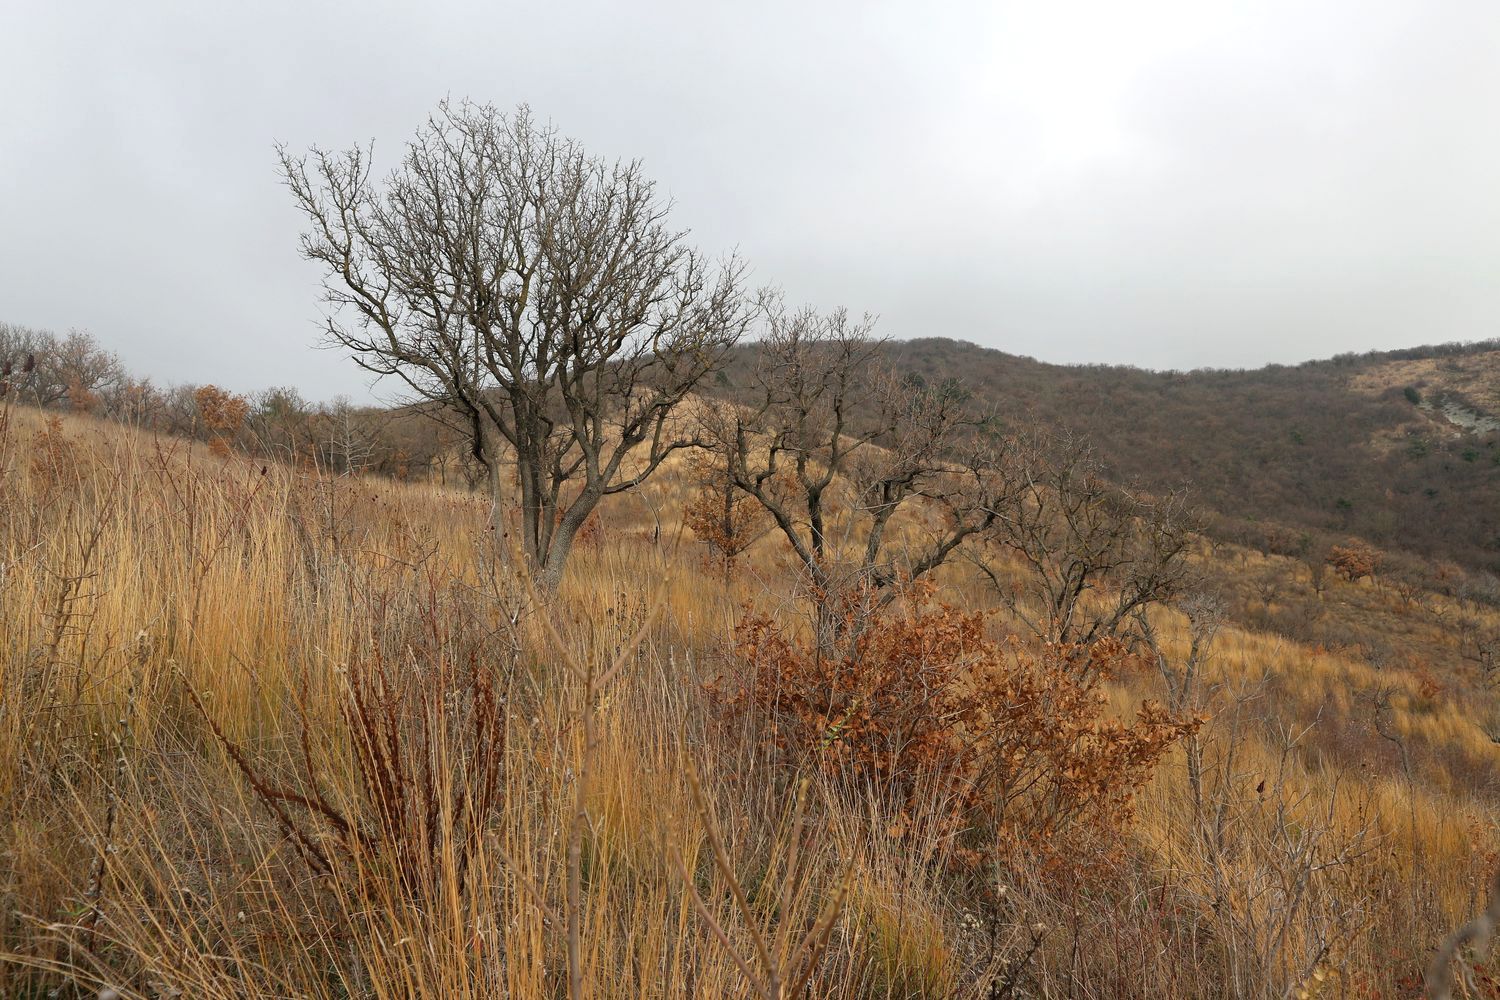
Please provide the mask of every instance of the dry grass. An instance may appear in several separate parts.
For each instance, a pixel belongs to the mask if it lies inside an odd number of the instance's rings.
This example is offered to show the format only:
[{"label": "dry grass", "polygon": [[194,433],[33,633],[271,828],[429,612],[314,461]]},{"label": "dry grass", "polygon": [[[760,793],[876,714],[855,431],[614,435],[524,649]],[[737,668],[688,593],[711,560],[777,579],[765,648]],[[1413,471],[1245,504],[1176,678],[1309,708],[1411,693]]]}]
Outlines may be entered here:
[{"label": "dry grass", "polygon": [[1419,387],[1424,392],[1456,391],[1471,399],[1474,404],[1491,413],[1500,412],[1500,358],[1500,353],[1491,352],[1448,357],[1387,361],[1359,374],[1350,383],[1355,390],[1376,394],[1392,388]]},{"label": "dry grass", "polygon": [[[1224,627],[1205,671],[1204,788],[1192,794],[1178,753],[1157,771],[1109,868],[1084,877],[954,853],[940,808],[893,831],[872,800],[814,774],[796,811],[794,784],[759,755],[753,736],[716,724],[701,688],[726,654],[743,605],[790,615],[788,570],[769,538],[754,546],[728,581],[679,525],[688,484],[671,469],[644,496],[622,500],[578,551],[562,589],[557,639],[482,548],[488,507],[468,494],[370,479],[320,479],[74,417],[48,426],[33,411],[9,411],[0,437],[0,995],[111,991],[127,997],[566,997],[571,966],[588,998],[752,996],[743,967],[769,981],[759,949],[818,997],[1411,996],[1436,943],[1482,905],[1497,834],[1494,747],[1478,727],[1483,712],[1440,625],[1366,584],[1332,583],[1327,594],[1397,636],[1406,627],[1444,691],[1434,695],[1413,663],[1372,664],[1354,650],[1316,649],[1247,628]],[[404,688],[387,716],[352,697],[378,683],[375,664]],[[1110,688],[1122,714],[1159,690],[1144,672]],[[495,740],[503,747],[487,801],[476,792],[471,766]],[[943,575],[944,599],[977,606],[983,592],[957,568]],[[476,740],[474,684],[497,696],[498,727]],[[1378,734],[1365,692],[1386,688],[1386,727],[1402,745]],[[1181,616],[1163,612],[1159,626],[1171,651],[1186,648]],[[397,732],[381,785],[368,761]],[[576,914],[569,905],[569,842],[577,844]],[[623,667],[604,689],[587,687],[624,652]],[[595,699],[591,754],[578,706]],[[630,645],[658,594],[660,618]],[[576,956],[564,925],[577,918]]]}]

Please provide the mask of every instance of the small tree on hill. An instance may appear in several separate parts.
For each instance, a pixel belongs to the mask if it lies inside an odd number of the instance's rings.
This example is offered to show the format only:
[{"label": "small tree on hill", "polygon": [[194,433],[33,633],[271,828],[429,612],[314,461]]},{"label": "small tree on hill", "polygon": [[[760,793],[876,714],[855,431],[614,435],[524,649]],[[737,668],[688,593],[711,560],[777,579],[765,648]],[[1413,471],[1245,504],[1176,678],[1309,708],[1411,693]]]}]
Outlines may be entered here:
[{"label": "small tree on hill", "polygon": [[314,428],[315,408],[293,387],[274,387],[257,394],[253,399],[247,423],[258,445],[266,454],[294,463],[306,456],[316,442],[317,433]]},{"label": "small tree on hill", "polygon": [[507,533],[512,491],[519,497],[522,549],[546,583],[556,586],[578,531],[604,498],[632,489],[652,474],[672,451],[696,443],[678,432],[672,413],[741,336],[750,314],[738,262],[713,265],[687,244],[685,234],[668,226],[668,207],[637,163],[606,162],[536,122],[524,106],[508,116],[489,106],[444,103],[407,146],[402,162],[384,181],[374,180],[368,150],[280,157],[285,181],[311,226],[302,239],[303,255],[324,267],[329,337],[371,372],[400,379],[420,397],[438,402],[462,424],[489,481],[496,536]]},{"label": "small tree on hill", "polygon": [[230,446],[242,427],[249,413],[249,405],[246,399],[211,384],[198,387],[193,394],[201,429],[216,454],[224,455],[228,454]]},{"label": "small tree on hill", "polygon": [[1351,583],[1367,577],[1373,577],[1381,564],[1381,556],[1378,551],[1360,542],[1351,540],[1346,546],[1331,546],[1326,557],[1326,563],[1338,574]]},{"label": "small tree on hill", "polygon": [[993,492],[995,448],[985,426],[956,385],[918,386],[902,379],[882,363],[870,320],[854,321],[842,310],[823,316],[811,310],[792,312],[772,301],[754,375],[735,405],[711,410],[705,421],[709,437],[717,443],[732,484],[763,507],[799,562],[815,608],[819,647],[828,650],[845,637],[857,636],[865,621],[896,597],[895,583],[918,579],[946,561],[966,539],[992,525],[1001,504]]},{"label": "small tree on hill", "polygon": [[[1101,462],[1085,441],[1066,435],[1036,431],[1017,443],[1004,473],[1013,483],[1010,502],[994,520],[972,558],[1004,602],[1037,637],[1048,643],[1084,647],[1130,626],[1145,608],[1172,599],[1182,588],[1190,570],[1187,561],[1195,523],[1181,495],[1150,496],[1119,487],[1106,478]],[[1020,561],[1023,582],[1012,584],[1002,565],[1004,555]]]},{"label": "small tree on hill", "polygon": [[764,507],[735,485],[728,467],[719,455],[696,455],[690,466],[691,475],[698,485],[683,510],[684,523],[701,540],[718,554],[726,575],[731,570],[737,558],[769,530],[768,516]]}]

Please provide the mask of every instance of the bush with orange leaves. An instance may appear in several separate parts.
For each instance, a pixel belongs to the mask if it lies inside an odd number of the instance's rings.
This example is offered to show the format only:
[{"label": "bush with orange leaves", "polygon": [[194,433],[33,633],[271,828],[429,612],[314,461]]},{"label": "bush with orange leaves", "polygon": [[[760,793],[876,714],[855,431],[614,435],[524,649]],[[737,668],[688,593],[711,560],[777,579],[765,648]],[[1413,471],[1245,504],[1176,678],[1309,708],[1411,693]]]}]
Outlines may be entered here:
[{"label": "bush with orange leaves", "polygon": [[702,541],[718,554],[726,574],[731,570],[736,559],[767,531],[769,518],[763,506],[735,486],[722,464],[715,464],[715,459],[698,458],[690,464],[690,473],[698,484],[698,489],[683,508],[683,523]]},{"label": "bush with orange leaves", "polygon": [[199,387],[193,393],[194,402],[213,451],[221,457],[227,456],[231,450],[229,446],[244,424],[249,411],[248,402],[242,397],[210,384]]},{"label": "bush with orange leaves", "polygon": [[214,385],[202,385],[193,392],[194,400],[204,427],[211,432],[232,434],[240,429],[248,413],[248,402],[243,398]]},{"label": "bush with orange leaves", "polygon": [[1365,577],[1373,577],[1380,566],[1381,556],[1379,552],[1357,541],[1352,541],[1346,546],[1331,546],[1325,559],[1327,564],[1348,581],[1355,582]]},{"label": "bush with orange leaves", "polygon": [[1104,639],[1081,651],[1048,646],[1034,653],[1013,637],[999,642],[987,636],[982,616],[931,602],[930,588],[916,587],[901,610],[876,619],[839,654],[831,657],[788,635],[767,617],[747,616],[738,628],[739,669],[713,685],[720,704],[732,717],[757,722],[762,746],[785,764],[816,766],[860,786],[874,788],[892,818],[891,833],[899,837],[910,814],[931,815],[933,801],[946,802],[940,819],[949,832],[982,827],[1004,855],[1021,847],[1041,856],[1055,856],[1070,846],[1103,846],[1131,819],[1133,799],[1166,751],[1202,724],[1196,717],[1178,718],[1154,703],[1143,703],[1129,725],[1107,714],[1103,683],[1136,662],[1119,640]]}]

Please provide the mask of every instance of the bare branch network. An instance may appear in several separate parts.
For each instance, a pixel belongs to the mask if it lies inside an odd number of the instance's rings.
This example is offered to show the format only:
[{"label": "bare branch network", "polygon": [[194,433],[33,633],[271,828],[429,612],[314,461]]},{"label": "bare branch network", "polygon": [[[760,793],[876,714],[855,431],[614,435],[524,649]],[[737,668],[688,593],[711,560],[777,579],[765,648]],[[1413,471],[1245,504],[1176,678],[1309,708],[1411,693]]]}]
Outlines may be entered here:
[{"label": "bare branch network", "polygon": [[[637,487],[674,451],[697,443],[676,433],[668,417],[743,334],[753,314],[739,260],[708,261],[668,224],[669,208],[636,162],[605,162],[535,120],[524,106],[507,115],[488,105],[444,103],[408,144],[400,165],[380,183],[373,180],[371,150],[279,152],[285,181],[310,224],[302,239],[303,254],[324,267],[329,336],[372,373],[399,378],[421,397],[442,403],[466,423],[475,456],[488,471],[497,537],[507,535],[511,490],[519,501],[521,547],[546,581],[555,587],[578,530],[604,497]],[[508,483],[501,466],[514,462],[514,475]]]}]

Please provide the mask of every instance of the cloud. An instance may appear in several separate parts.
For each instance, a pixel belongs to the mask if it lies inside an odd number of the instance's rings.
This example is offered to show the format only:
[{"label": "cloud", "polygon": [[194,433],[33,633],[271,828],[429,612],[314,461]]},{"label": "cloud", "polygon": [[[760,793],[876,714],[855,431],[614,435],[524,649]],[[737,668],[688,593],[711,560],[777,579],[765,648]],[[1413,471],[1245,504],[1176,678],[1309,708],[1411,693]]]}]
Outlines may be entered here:
[{"label": "cloud", "polygon": [[756,4],[260,4],[49,4],[10,10],[0,25],[0,288],[2,318],[34,325],[88,327],[142,371],[163,379],[219,382],[243,390],[289,382],[316,396],[364,391],[357,369],[318,343],[317,272],[294,251],[300,223],[273,171],[272,143],[341,145],[373,139],[389,158],[443,95],[513,104],[521,100],[602,155],[643,158],[705,249],[740,248],[760,280],[782,285],[793,299],[878,313],[891,336],[951,335],[1050,360],[1127,362],[1160,367],[1262,364],[1378,347],[1492,336],[1500,329],[1500,144],[1489,125],[1500,82],[1500,9],[1484,0],[1440,5],[1384,0],[1365,3]]}]

